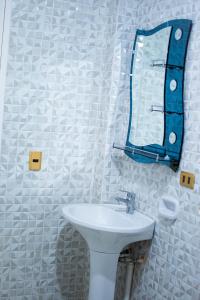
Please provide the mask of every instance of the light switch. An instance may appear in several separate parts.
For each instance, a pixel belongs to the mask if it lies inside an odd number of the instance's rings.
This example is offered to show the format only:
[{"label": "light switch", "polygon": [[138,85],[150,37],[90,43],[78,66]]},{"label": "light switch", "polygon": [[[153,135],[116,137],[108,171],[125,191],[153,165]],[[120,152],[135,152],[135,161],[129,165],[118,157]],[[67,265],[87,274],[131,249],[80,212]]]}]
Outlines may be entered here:
[{"label": "light switch", "polygon": [[180,185],[191,189],[194,189],[195,179],[195,175],[191,173],[183,171],[182,171],[180,175]]},{"label": "light switch", "polygon": [[42,156],[42,152],[36,151],[32,152],[30,152],[29,155],[29,170],[35,171],[39,171],[41,168],[41,162]]}]

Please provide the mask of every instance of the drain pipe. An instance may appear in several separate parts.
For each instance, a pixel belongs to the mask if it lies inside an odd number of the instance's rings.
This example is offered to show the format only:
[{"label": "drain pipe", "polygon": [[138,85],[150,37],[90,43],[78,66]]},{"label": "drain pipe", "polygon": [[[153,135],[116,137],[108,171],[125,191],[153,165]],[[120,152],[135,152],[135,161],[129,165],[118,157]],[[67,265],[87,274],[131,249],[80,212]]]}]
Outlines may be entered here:
[{"label": "drain pipe", "polygon": [[135,267],[135,263],[131,262],[128,262],[127,265],[126,275],[125,288],[123,300],[130,300],[131,291],[132,285],[133,276]]},{"label": "drain pipe", "polygon": [[135,267],[137,263],[141,264],[144,262],[145,258],[144,256],[140,255],[138,258],[134,259],[133,257],[133,253],[131,248],[128,248],[121,253],[119,260],[119,262],[127,264],[126,265],[126,274],[125,285],[124,296],[122,300],[130,300],[132,291],[132,285],[135,268]]}]

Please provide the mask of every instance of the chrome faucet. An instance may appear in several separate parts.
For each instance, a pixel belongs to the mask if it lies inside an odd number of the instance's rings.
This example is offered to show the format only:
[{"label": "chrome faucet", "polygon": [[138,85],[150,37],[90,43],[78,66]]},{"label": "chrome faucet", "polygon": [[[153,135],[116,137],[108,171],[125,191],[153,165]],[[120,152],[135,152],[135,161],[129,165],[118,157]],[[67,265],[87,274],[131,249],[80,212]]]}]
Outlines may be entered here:
[{"label": "chrome faucet", "polygon": [[125,192],[126,194],[126,198],[117,197],[115,198],[118,202],[122,202],[126,204],[127,206],[126,212],[129,214],[133,214],[135,209],[135,202],[136,194],[133,192],[126,191],[124,190],[120,190],[121,192]]}]

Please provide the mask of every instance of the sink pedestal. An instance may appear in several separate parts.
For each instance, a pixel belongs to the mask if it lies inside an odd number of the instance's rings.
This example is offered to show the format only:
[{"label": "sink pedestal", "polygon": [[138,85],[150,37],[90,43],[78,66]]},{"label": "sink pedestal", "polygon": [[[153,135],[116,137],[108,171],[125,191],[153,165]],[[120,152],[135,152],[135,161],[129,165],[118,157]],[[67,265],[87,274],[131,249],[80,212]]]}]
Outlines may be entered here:
[{"label": "sink pedestal", "polygon": [[117,266],[118,262],[119,254],[115,254],[98,252],[91,250],[90,251],[90,280],[89,295],[89,299],[87,300],[114,300],[115,287],[116,279]]},{"label": "sink pedestal", "polygon": [[[67,222],[71,223],[87,242],[90,252],[90,279],[89,300],[114,300],[115,286],[117,268],[118,260],[120,253],[124,247],[131,243],[144,240],[151,239],[153,235],[154,227],[155,222],[151,219],[136,211],[131,216],[124,211],[121,211],[121,206],[119,205],[113,208],[107,205],[93,204],[71,204],[63,207],[63,214],[67,221]],[[115,211],[115,209],[120,209],[119,211]]]}]

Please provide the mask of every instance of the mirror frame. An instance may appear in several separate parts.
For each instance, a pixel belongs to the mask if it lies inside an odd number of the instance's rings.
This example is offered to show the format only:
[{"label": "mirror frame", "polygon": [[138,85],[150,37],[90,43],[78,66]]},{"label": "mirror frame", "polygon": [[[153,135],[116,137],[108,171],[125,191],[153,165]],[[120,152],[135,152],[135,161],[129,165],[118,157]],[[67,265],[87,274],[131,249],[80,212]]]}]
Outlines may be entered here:
[{"label": "mirror frame", "polygon": [[[185,63],[189,38],[192,26],[192,21],[187,19],[176,19],[164,23],[150,30],[137,30],[134,43],[131,63],[130,82],[130,108],[129,123],[126,144],[126,149],[133,149],[133,151],[127,150],[124,151],[129,157],[138,162],[145,163],[160,163],[168,166],[176,172],[178,169],[181,157],[184,134],[184,105],[183,100]],[[129,141],[132,119],[132,113],[134,102],[132,98],[132,85],[134,78],[134,74],[132,74],[133,68],[134,56],[137,38],[139,36],[147,36],[151,35],[167,27],[171,27],[171,30],[168,47],[168,51],[165,69],[164,96],[163,102],[164,104],[164,132],[163,143],[162,145],[152,144],[144,146],[136,146]],[[172,132],[176,135],[176,140],[174,144],[170,143],[169,137]],[[173,92],[170,88],[170,84],[172,80],[175,80],[177,84],[176,88]],[[176,31],[181,29],[182,32],[181,38],[176,39]],[[146,155],[145,153],[149,153],[151,155]],[[156,155],[157,159],[154,159]],[[144,152],[144,154],[140,153]]]}]

